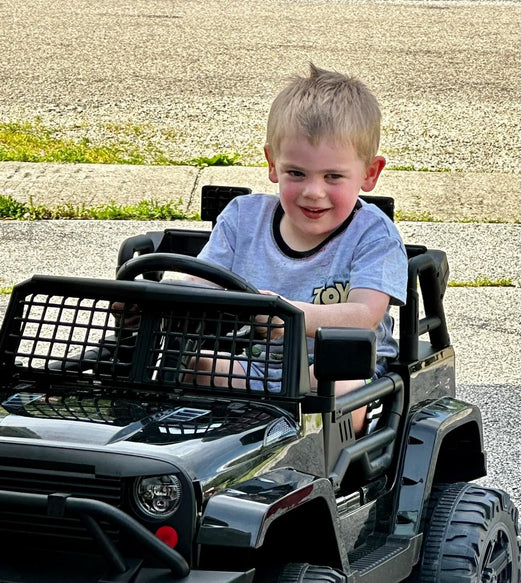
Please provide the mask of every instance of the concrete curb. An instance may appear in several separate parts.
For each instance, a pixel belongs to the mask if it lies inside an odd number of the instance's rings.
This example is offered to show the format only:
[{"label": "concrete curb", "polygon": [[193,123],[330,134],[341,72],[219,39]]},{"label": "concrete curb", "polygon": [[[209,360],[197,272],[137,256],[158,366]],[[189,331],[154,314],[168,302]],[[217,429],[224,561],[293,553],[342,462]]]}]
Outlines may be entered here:
[{"label": "concrete curb", "polygon": [[[114,201],[120,204],[131,204],[146,199],[160,202],[182,199],[184,210],[199,212],[199,189],[206,184],[219,184],[233,186],[247,186],[256,192],[277,192],[277,186],[269,182],[266,167],[210,167],[202,169],[186,166],[151,166],[71,164],[2,162],[0,166],[0,194],[13,196],[17,200],[50,207],[64,204],[94,206]],[[445,173],[384,170],[374,194],[394,196],[397,209],[405,213],[425,214],[445,222],[467,219],[481,221],[521,222],[521,175],[502,173]]]}]

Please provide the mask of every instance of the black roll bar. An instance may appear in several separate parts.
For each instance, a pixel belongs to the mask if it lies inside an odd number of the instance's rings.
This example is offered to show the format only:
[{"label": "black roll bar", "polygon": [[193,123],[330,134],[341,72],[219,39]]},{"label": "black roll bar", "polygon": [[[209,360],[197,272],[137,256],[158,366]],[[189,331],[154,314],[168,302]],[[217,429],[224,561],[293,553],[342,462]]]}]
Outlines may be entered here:
[{"label": "black roll bar", "polygon": [[[435,262],[435,251],[428,251],[409,259],[408,268],[407,301],[405,305],[400,308],[400,322],[399,359],[403,362],[412,362],[418,360],[419,344],[419,336],[428,332],[431,344],[436,351],[449,346],[450,340],[447,328],[443,304],[443,290],[440,281],[440,273],[441,261]],[[418,280],[419,280],[425,316],[420,319],[420,300],[418,290]],[[445,254],[440,259],[445,260]]]}]

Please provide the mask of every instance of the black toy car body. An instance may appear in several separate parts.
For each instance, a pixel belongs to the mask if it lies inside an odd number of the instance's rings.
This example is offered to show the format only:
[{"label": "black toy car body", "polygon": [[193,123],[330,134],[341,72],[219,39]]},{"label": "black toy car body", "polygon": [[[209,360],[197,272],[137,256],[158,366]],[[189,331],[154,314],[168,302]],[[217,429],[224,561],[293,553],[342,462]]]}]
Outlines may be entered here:
[{"label": "black toy car body", "polygon": [[[312,581],[390,583],[399,581],[520,583],[520,543],[517,511],[506,493],[470,483],[486,473],[479,409],[455,398],[454,355],[446,328],[442,299],[449,274],[445,253],[410,245],[408,301],[400,312],[400,355],[384,377],[335,401],[334,380],[369,377],[374,366],[375,338],[371,331],[327,328],[316,333],[315,371],[319,382],[317,392],[310,392],[303,314],[280,298],[258,294],[240,278],[192,258],[208,236],[206,232],[170,230],[131,238],[122,245],[117,281],[36,276],[14,288],[0,334],[0,389],[3,397],[0,424],[0,530],[2,534],[1,582],[82,581],[119,582],[308,582]],[[356,436],[352,429],[351,412],[363,404],[380,402],[382,412],[366,435]],[[214,218],[228,199],[243,191],[213,188],[203,194],[203,216]],[[160,281],[165,270],[181,270],[217,283],[227,289]],[[227,375],[215,368],[216,357],[230,363]],[[262,338],[256,331],[258,314],[265,315]],[[233,364],[241,360],[245,375],[236,375]],[[285,328],[282,340],[274,340],[281,325]],[[142,273],[146,279],[129,282]]]}]

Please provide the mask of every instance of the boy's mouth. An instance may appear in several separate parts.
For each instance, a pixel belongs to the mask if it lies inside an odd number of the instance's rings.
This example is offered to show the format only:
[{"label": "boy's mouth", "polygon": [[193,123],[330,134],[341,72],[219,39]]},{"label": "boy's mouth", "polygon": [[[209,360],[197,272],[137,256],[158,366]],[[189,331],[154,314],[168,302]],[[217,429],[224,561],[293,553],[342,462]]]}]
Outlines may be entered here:
[{"label": "boy's mouth", "polygon": [[329,209],[323,208],[301,207],[302,212],[307,218],[316,220],[320,218],[326,214],[328,210]]}]

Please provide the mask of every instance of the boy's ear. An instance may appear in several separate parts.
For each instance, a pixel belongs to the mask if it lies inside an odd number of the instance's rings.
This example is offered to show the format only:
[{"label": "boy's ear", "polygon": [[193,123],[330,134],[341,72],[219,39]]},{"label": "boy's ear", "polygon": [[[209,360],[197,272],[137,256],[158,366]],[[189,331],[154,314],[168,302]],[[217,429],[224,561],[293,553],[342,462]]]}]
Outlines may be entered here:
[{"label": "boy's ear", "polygon": [[386,162],[385,158],[382,156],[375,156],[372,161],[366,169],[365,179],[361,187],[362,191],[367,192],[373,190],[377,182],[381,172],[385,166]]},{"label": "boy's ear", "polygon": [[274,183],[278,183],[279,182],[275,165],[275,162],[272,150],[270,146],[266,145],[264,149],[265,156],[268,163],[269,173],[269,180]]}]

